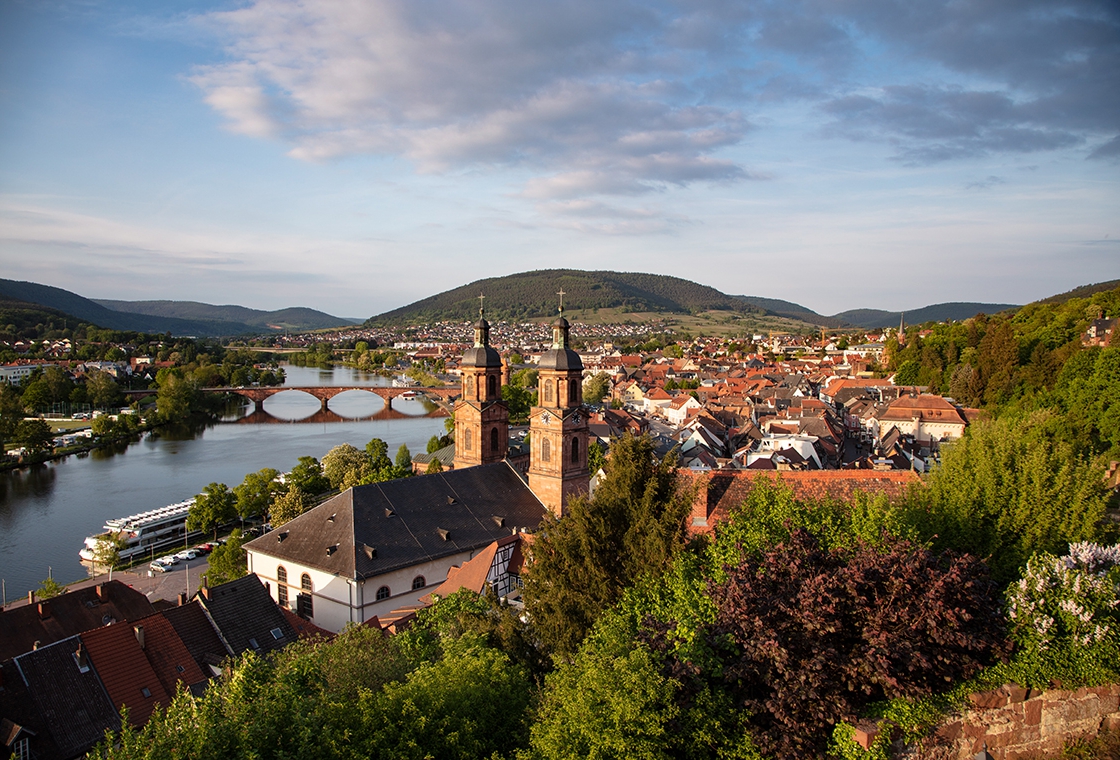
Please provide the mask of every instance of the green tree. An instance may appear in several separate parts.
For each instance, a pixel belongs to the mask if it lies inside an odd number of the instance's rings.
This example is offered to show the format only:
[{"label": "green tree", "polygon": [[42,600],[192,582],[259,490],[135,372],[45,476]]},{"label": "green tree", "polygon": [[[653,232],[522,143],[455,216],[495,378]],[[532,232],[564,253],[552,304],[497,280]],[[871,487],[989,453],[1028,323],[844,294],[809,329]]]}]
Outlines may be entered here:
[{"label": "green tree", "polygon": [[209,586],[216,586],[242,577],[247,574],[247,562],[245,553],[242,547],[243,539],[240,529],[234,529],[226,543],[218,546],[209,555],[207,572],[204,574]]},{"label": "green tree", "polygon": [[584,383],[583,396],[585,401],[592,404],[598,404],[610,390],[611,386],[609,376],[604,372],[599,372],[594,375]]},{"label": "green tree", "polygon": [[244,519],[263,515],[267,512],[274,496],[282,487],[277,481],[278,471],[272,468],[264,468],[257,472],[248,473],[241,484],[232,489],[236,499],[236,510],[239,516]]},{"label": "green tree", "polygon": [[286,481],[287,485],[297,487],[304,493],[308,495],[317,495],[329,491],[331,487],[330,482],[323,474],[322,467],[319,460],[311,456],[303,456],[298,459],[298,463],[288,474]]},{"label": "green tree", "polygon": [[48,577],[42,581],[36,593],[39,598],[45,600],[53,598],[65,593],[66,587],[58,582],[52,577]]},{"label": "green tree", "polygon": [[190,414],[196,402],[197,396],[197,384],[193,378],[186,378],[179,369],[166,369],[161,369],[157,377],[157,381],[159,388],[157,394],[157,408],[159,416],[164,420],[171,421],[186,419]]},{"label": "green tree", "polygon": [[370,459],[371,465],[374,471],[379,471],[384,470],[392,466],[392,462],[387,456],[388,447],[387,443],[379,438],[372,438],[366,445],[366,451]]},{"label": "green tree", "polygon": [[606,466],[606,453],[602,444],[597,440],[593,440],[588,447],[588,454],[589,472],[593,477],[598,471]]},{"label": "green tree", "polygon": [[113,570],[120,564],[120,551],[124,546],[124,542],[118,534],[108,533],[98,537],[92,551],[93,555],[93,569],[95,575],[99,566],[109,569],[110,578]]},{"label": "green tree", "polygon": [[527,419],[531,408],[535,401],[536,395],[526,388],[510,384],[501,387],[501,396],[509,408],[510,422],[514,424],[524,423]]},{"label": "green tree", "polygon": [[533,561],[526,575],[524,594],[527,608],[544,647],[562,655],[571,655],[598,617],[620,597],[623,591],[646,574],[662,572],[687,543],[686,519],[693,504],[694,490],[678,477],[675,456],[657,461],[651,437],[624,436],[613,441],[605,477],[590,500],[579,497],[571,502],[569,513],[561,519],[547,519],[533,544]]},{"label": "green tree", "polygon": [[439,459],[433,458],[429,463],[425,470],[425,474],[431,474],[438,473],[443,471],[443,467]]},{"label": "green tree", "polygon": [[17,388],[5,382],[0,382],[0,451],[5,442],[13,439],[16,428],[24,416],[24,410],[20,394]]},{"label": "green tree", "polygon": [[236,499],[234,495],[224,483],[212,482],[197,496],[188,513],[186,524],[187,529],[193,531],[212,532],[216,539],[217,528],[232,520],[236,515]]},{"label": "green tree", "polygon": [[123,397],[121,390],[111,375],[107,373],[94,370],[88,373],[85,387],[90,403],[99,408],[107,408],[119,405]]},{"label": "green tree", "polygon": [[303,514],[310,504],[310,499],[298,485],[292,483],[285,492],[280,493],[275,496],[269,509],[269,519],[274,529]]},{"label": "green tree", "polygon": [[406,471],[411,472],[412,455],[406,444],[402,443],[397,452],[394,463],[396,468],[401,471]]},{"label": "green tree", "polygon": [[334,447],[323,457],[322,462],[323,473],[329,481],[332,488],[344,490],[360,483],[364,477],[368,476],[373,470],[369,455],[348,443],[344,443]]},{"label": "green tree", "polygon": [[433,435],[429,440],[426,447],[426,453],[431,454],[442,448],[442,443],[439,436]]},{"label": "green tree", "polygon": [[38,418],[21,420],[16,427],[13,438],[14,442],[21,445],[33,454],[38,454],[51,451],[53,447],[53,434],[49,424]]}]

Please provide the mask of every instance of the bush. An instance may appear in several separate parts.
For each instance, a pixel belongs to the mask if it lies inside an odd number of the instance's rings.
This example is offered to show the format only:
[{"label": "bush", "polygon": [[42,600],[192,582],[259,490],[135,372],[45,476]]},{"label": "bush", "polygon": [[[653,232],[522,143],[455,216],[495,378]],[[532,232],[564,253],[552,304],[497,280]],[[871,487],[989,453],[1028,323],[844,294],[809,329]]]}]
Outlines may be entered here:
[{"label": "bush", "polygon": [[993,598],[994,587],[982,562],[969,556],[937,555],[904,541],[891,542],[881,551],[865,544],[825,551],[809,533],[799,530],[786,542],[764,552],[759,562],[745,561],[729,569],[725,581],[710,588],[717,608],[717,621],[710,629],[713,645],[723,649],[724,679],[740,705],[750,714],[761,750],[781,756],[814,756],[823,753],[832,727],[847,716],[856,715],[869,703],[886,698],[924,695],[976,672],[1005,649],[1002,622]]}]

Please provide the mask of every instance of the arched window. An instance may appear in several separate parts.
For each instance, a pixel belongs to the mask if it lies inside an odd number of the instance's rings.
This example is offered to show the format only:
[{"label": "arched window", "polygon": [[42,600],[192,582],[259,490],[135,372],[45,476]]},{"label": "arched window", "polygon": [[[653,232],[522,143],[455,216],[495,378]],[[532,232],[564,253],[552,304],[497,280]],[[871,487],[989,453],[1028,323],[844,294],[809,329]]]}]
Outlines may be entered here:
[{"label": "arched window", "polygon": [[580,383],[570,380],[568,381],[568,400],[570,403],[574,403],[578,402]]},{"label": "arched window", "polygon": [[297,613],[302,617],[309,619],[313,617],[312,581],[309,574],[303,573],[301,576],[301,592],[297,598]]},{"label": "arched window", "polygon": [[498,393],[497,386],[497,379],[493,374],[487,377],[487,400],[491,400],[497,397]]},{"label": "arched window", "polygon": [[543,402],[553,402],[553,382],[550,380],[545,380],[543,384]]},{"label": "arched window", "polygon": [[471,427],[464,427],[463,431],[464,447],[466,451],[472,450],[472,442]]},{"label": "arched window", "polygon": [[418,576],[413,579],[412,584],[412,590],[418,590],[424,588],[426,585],[426,581],[424,576]]},{"label": "arched window", "polygon": [[578,464],[580,460],[579,458],[580,454],[579,438],[573,438],[571,444],[571,464]]},{"label": "arched window", "polygon": [[472,398],[478,399],[479,395],[479,379],[476,375],[472,379]]},{"label": "arched window", "polygon": [[541,447],[541,458],[543,462],[550,462],[550,441],[546,438],[542,440]]},{"label": "arched window", "polygon": [[277,586],[278,602],[281,607],[288,607],[287,571],[282,565],[277,567]]},{"label": "arched window", "polygon": [[498,430],[496,427],[491,429],[490,436],[490,449],[492,453],[500,453],[500,443]]},{"label": "arched window", "polygon": [[376,596],[376,600],[381,601],[387,599],[391,596],[391,592],[388,586],[383,586],[377,589]]}]

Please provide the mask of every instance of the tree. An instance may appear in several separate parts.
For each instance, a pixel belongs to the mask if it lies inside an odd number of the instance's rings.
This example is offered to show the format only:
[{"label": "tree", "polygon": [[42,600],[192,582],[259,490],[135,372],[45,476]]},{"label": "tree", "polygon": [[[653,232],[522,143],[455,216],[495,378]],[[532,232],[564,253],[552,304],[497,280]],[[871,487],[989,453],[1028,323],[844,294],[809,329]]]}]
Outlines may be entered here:
[{"label": "tree", "polygon": [[91,421],[91,431],[94,436],[100,437],[104,437],[112,435],[114,431],[113,421],[109,415],[101,414]]},{"label": "tree", "polygon": [[65,586],[59,583],[51,577],[43,580],[39,588],[36,593],[39,598],[45,600],[50,599],[65,593]]},{"label": "tree", "polygon": [[49,425],[44,420],[36,418],[21,420],[16,427],[13,440],[33,454],[48,452],[53,449],[53,433]]},{"label": "tree", "polygon": [[269,509],[269,518],[274,529],[302,514],[310,504],[310,499],[298,485],[292,484],[286,491],[275,496]]},{"label": "tree", "polygon": [[807,532],[799,530],[786,542],[764,552],[760,561],[746,560],[728,570],[726,580],[710,587],[718,615],[710,630],[710,642],[720,653],[725,683],[749,716],[762,751],[781,757],[821,756],[832,726],[876,700],[921,696],[975,673],[1007,649],[995,588],[983,563],[971,556],[938,555],[904,541],[893,542],[886,551],[866,545],[826,550]]},{"label": "tree", "polygon": [[323,474],[321,464],[316,458],[309,456],[303,456],[298,459],[298,463],[289,473],[285,482],[290,486],[298,487],[302,492],[308,495],[317,495],[329,491],[331,487],[330,482]]},{"label": "tree", "polygon": [[205,576],[208,586],[216,586],[243,577],[247,574],[247,562],[245,553],[242,548],[243,538],[240,529],[235,529],[225,544],[220,545],[213,550],[209,556],[208,567]]},{"label": "tree", "polygon": [[329,481],[332,488],[344,490],[360,483],[363,478],[371,473],[373,468],[368,454],[347,443],[333,447],[323,458],[322,463],[323,473]]},{"label": "tree", "polygon": [[442,472],[443,468],[442,464],[438,458],[433,458],[429,463],[425,471],[426,474],[432,474]]},{"label": "tree", "polygon": [[584,383],[583,396],[585,401],[592,404],[598,404],[610,390],[611,386],[609,376],[604,372],[598,372],[590,378]]},{"label": "tree", "polygon": [[13,386],[5,382],[0,382],[0,448],[7,441],[13,439],[16,428],[24,416],[24,410],[19,391]]},{"label": "tree", "polygon": [[96,574],[98,564],[109,569],[111,579],[112,571],[120,562],[120,551],[125,544],[118,534],[108,533],[99,536],[93,548],[93,569]]},{"label": "tree", "polygon": [[387,454],[388,446],[385,441],[378,438],[372,438],[366,445],[366,451],[369,456],[373,470],[378,471],[391,467],[392,463]]},{"label": "tree", "polygon": [[157,408],[159,416],[167,421],[182,420],[189,416],[196,401],[197,393],[197,384],[193,378],[185,378],[179,368],[169,369],[165,368],[160,370],[157,376],[157,381],[159,388],[157,395]]},{"label": "tree", "polygon": [[501,391],[501,396],[508,406],[511,423],[516,424],[524,423],[527,419],[531,408],[535,402],[535,394],[526,388],[511,384],[502,386]]},{"label": "tree", "polygon": [[277,481],[278,471],[272,468],[264,468],[257,472],[247,474],[242,483],[235,487],[233,491],[236,498],[236,509],[239,516],[243,519],[259,516],[267,512],[274,496],[283,487]]},{"label": "tree", "polygon": [[588,447],[588,453],[589,473],[593,476],[602,468],[606,467],[606,454],[603,445],[597,440],[593,440]]},{"label": "tree", "polygon": [[597,619],[632,584],[645,574],[663,571],[687,543],[686,519],[692,506],[695,491],[679,478],[674,456],[657,462],[651,437],[624,436],[614,440],[605,478],[591,499],[575,498],[565,518],[546,520],[533,545],[533,561],[526,574],[525,597],[528,612],[545,647],[560,654],[571,655]]},{"label": "tree", "polygon": [[196,498],[188,513],[186,524],[188,530],[198,530],[204,532],[213,531],[215,539],[218,527],[232,520],[236,515],[236,499],[234,495],[224,483],[211,482]]},{"label": "tree", "polygon": [[394,464],[397,469],[403,471],[411,472],[412,455],[406,444],[402,443],[396,455]]},{"label": "tree", "polygon": [[442,443],[439,436],[433,435],[429,440],[426,447],[426,453],[431,454],[442,448]]},{"label": "tree", "polygon": [[119,404],[123,396],[119,387],[111,375],[105,372],[93,370],[87,374],[86,391],[89,400],[95,407],[106,408]]}]

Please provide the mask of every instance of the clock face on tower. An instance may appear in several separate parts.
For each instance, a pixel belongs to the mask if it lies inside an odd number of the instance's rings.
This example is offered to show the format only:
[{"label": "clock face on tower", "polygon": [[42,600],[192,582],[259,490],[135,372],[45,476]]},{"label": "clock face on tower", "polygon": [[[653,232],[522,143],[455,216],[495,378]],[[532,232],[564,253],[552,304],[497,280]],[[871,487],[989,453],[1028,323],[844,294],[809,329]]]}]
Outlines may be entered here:
[{"label": "clock face on tower", "polygon": [[544,425],[549,425],[552,419],[552,415],[546,411],[541,416],[541,420]]},{"label": "clock face on tower", "polygon": [[572,417],[572,422],[577,425],[580,424],[581,420],[581,416],[579,412],[576,412]]}]

